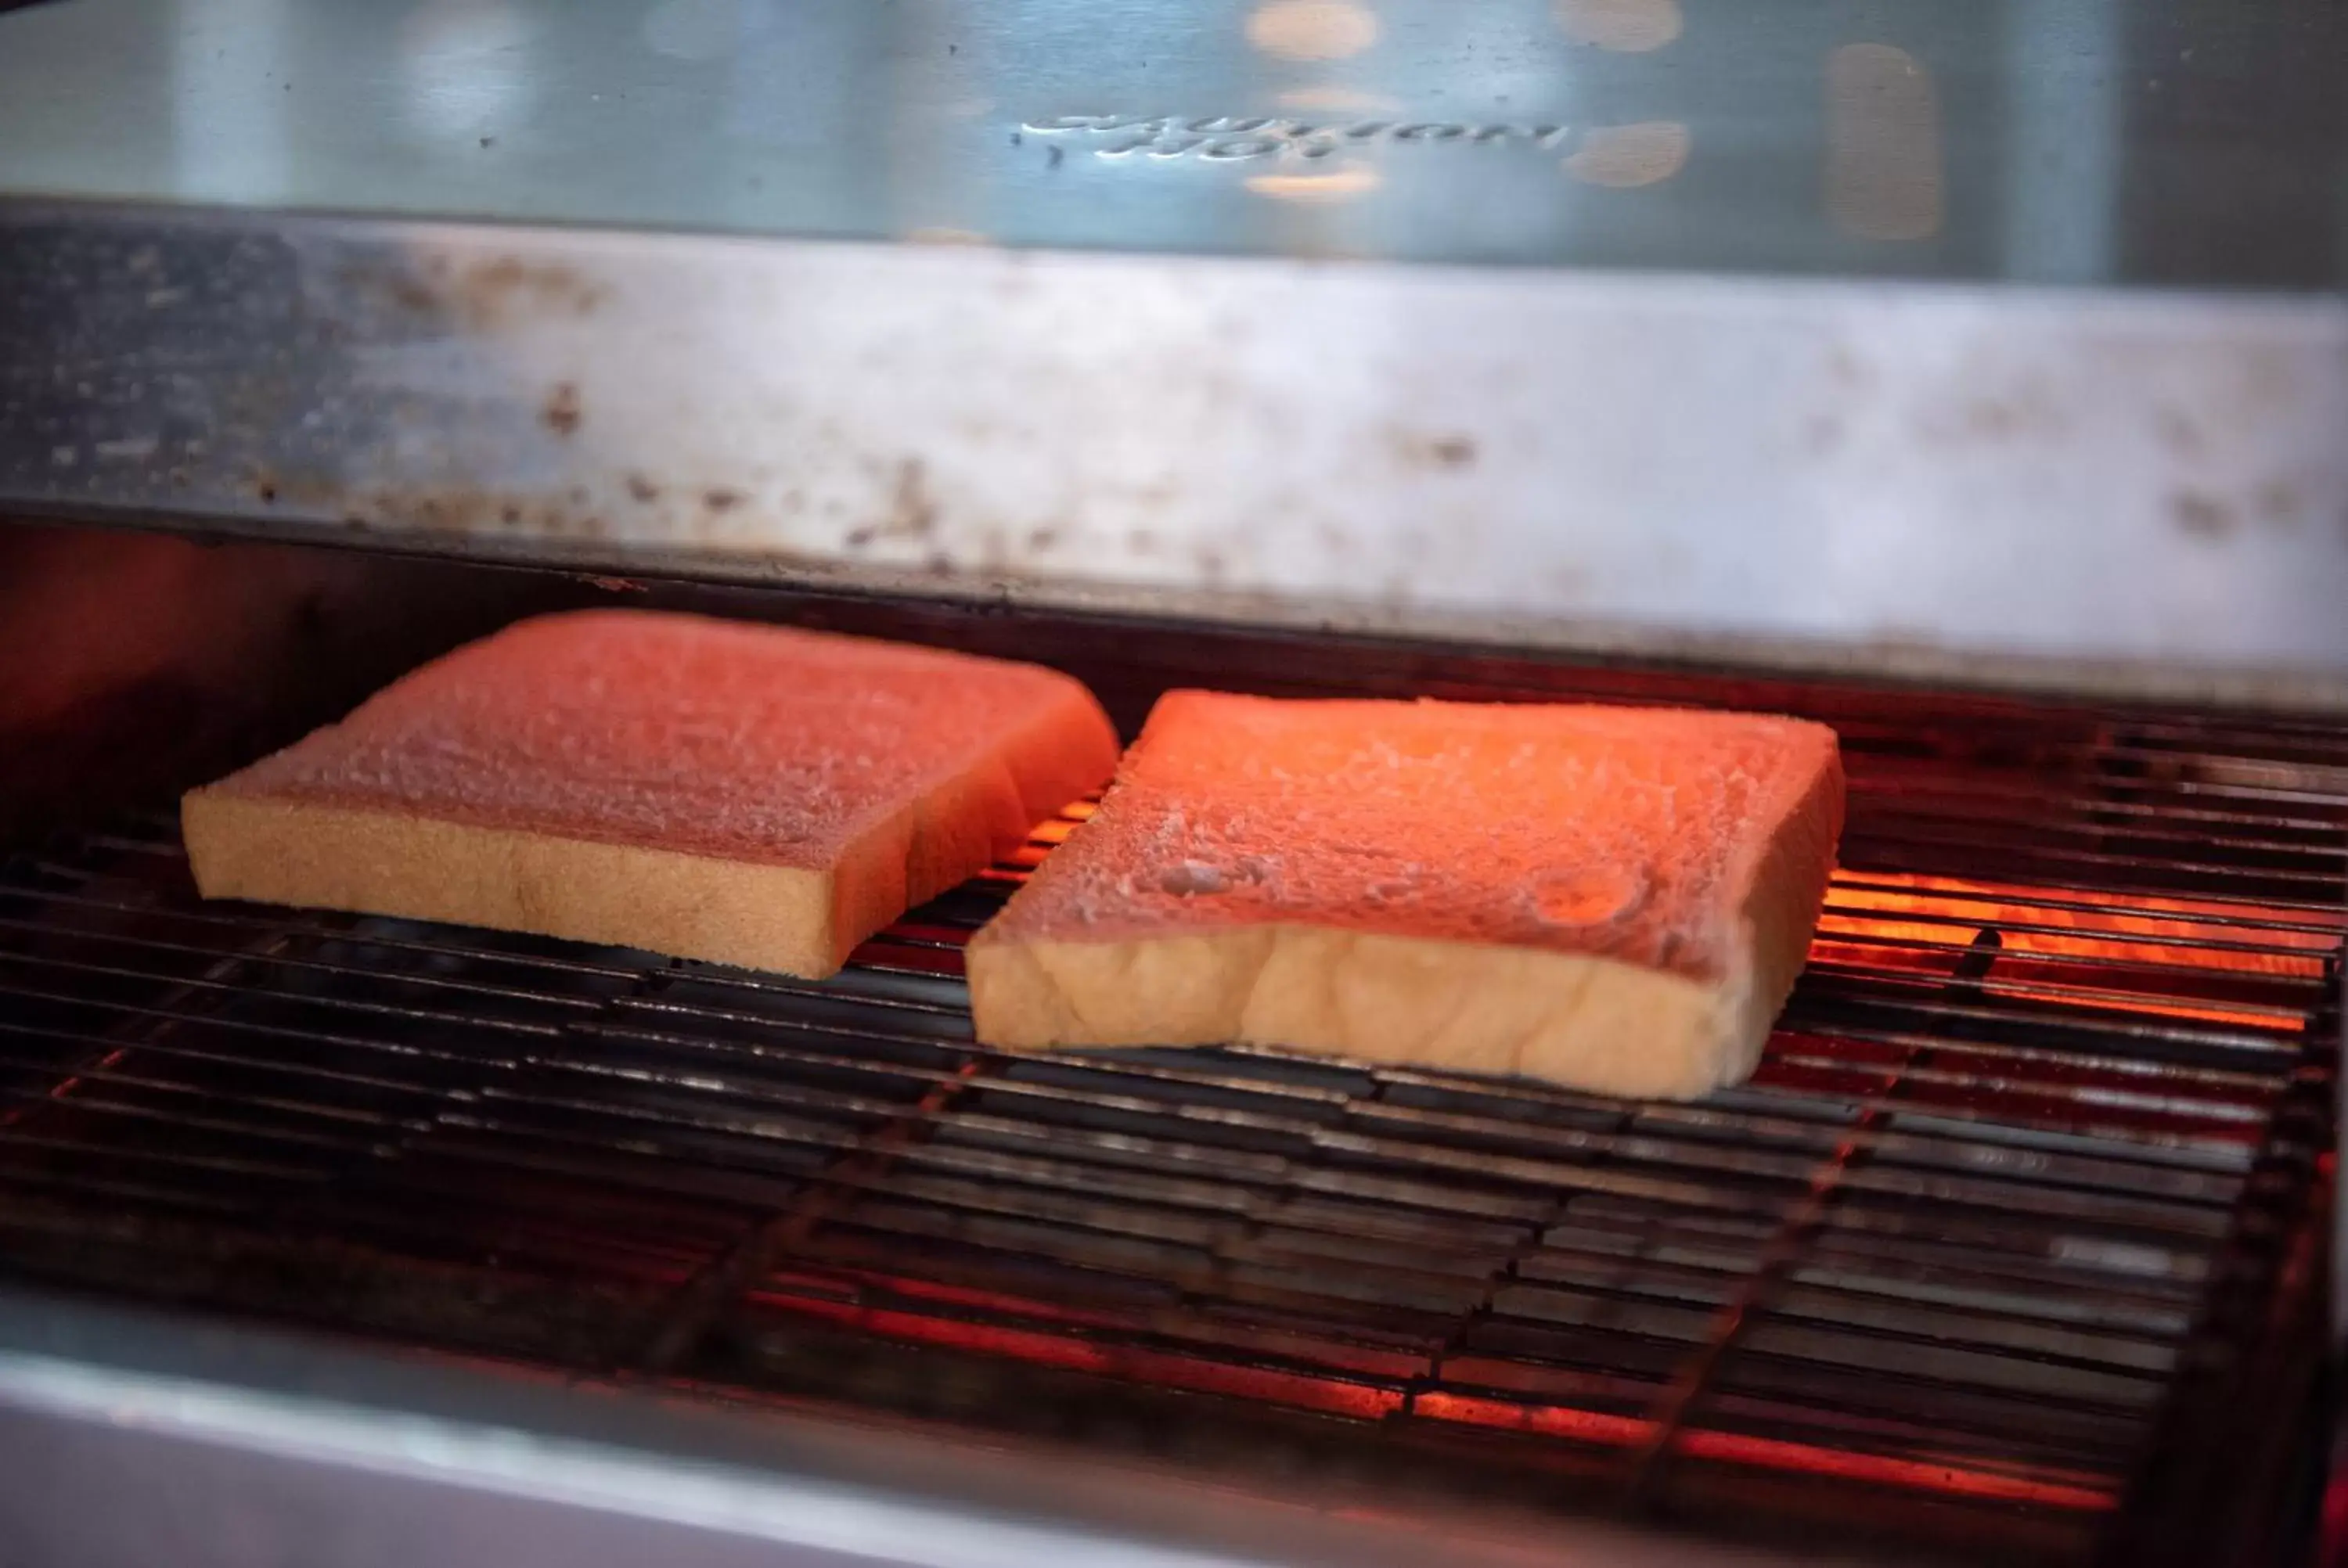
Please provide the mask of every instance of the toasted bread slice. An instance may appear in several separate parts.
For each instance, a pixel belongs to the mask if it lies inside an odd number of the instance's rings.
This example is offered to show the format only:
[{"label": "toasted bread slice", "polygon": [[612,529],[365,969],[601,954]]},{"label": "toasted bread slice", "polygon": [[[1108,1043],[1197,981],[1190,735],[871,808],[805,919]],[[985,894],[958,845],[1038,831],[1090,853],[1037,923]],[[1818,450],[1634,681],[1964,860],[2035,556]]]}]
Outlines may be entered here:
[{"label": "toasted bread slice", "polygon": [[183,835],[203,895],[441,920],[641,948],[818,978],[836,972],[857,943],[906,909],[974,874],[1114,768],[1117,738],[1096,701],[1073,679],[1036,667],[829,634],[656,612],[599,610],[530,620],[417,670],[336,723],[183,800]]},{"label": "toasted bread slice", "polygon": [[1688,1098],[1749,1075],[1797,973],[1818,916],[1841,825],[1843,781],[1833,732],[1794,719],[1674,710],[1351,701],[1290,702],[1178,691],[1161,699],[1103,803],[968,947],[968,968],[979,1039],[1012,1048],[1250,1042],[1381,1061],[1536,1076],[1598,1092]]}]

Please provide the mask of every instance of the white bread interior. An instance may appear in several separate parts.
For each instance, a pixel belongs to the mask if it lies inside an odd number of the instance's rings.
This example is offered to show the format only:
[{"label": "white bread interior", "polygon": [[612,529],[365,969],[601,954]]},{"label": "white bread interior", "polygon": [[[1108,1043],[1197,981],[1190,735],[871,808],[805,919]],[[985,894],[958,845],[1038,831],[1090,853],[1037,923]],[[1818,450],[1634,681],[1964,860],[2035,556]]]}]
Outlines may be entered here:
[{"label": "white bread interior", "polygon": [[[913,906],[958,884],[1019,844],[1035,825],[1102,780],[1117,755],[1114,733],[1094,700],[1075,681],[1034,668],[937,653],[922,680],[987,682],[1014,671],[1034,692],[1013,705],[1014,718],[975,743],[949,749],[901,794],[841,804],[848,824],[838,835],[782,849],[745,837],[736,854],[707,841],[684,851],[632,833],[599,833],[592,814],[539,825],[525,809],[476,821],[373,787],[370,771],[345,762],[367,738],[369,708],[242,773],[185,795],[181,828],[199,891],[206,896],[456,923],[641,949],[812,978],[836,973],[858,944]],[[786,675],[795,648],[853,664],[861,653],[850,640],[778,629],[728,627],[709,635],[756,638],[743,647],[780,651]],[[629,639],[651,633],[701,638],[687,618],[618,611],[563,634]],[[460,651],[476,682],[504,678],[496,639]],[[427,665],[405,700],[429,708],[436,671]],[[823,746],[836,740],[811,725],[801,741],[786,736],[776,744]],[[523,794],[528,781],[498,780]]]},{"label": "white bread interior", "polygon": [[[1774,719],[1787,729],[1789,778],[1751,821],[1736,823],[1717,897],[1686,917],[1717,926],[1709,941],[1725,957],[1716,973],[1691,974],[1569,948],[1463,938],[1400,910],[1330,924],[1281,917],[1184,926],[1178,917],[1144,929],[1084,911],[1074,896],[1040,876],[968,948],[967,965],[979,1039],[1006,1048],[1251,1043],[1365,1061],[1542,1078],[1594,1092],[1628,1097],[1691,1099],[1750,1075],[1801,968],[1831,871],[1843,806],[1842,774],[1829,732]],[[1056,856],[1112,854],[1119,835],[1097,830],[1117,809],[1124,774],[1092,822],[1077,829]],[[1292,865],[1315,856],[1309,822],[1264,831]],[[1149,770],[1146,743],[1128,755],[1127,771]],[[1687,715],[1691,725],[1735,716]]]}]

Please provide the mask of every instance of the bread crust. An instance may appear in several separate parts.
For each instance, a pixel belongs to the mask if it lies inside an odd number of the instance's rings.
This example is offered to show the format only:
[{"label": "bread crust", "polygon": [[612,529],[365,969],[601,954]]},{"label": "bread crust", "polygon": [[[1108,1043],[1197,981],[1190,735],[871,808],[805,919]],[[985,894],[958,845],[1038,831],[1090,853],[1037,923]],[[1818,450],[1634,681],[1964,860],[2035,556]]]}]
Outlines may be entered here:
[{"label": "bread crust", "polygon": [[1035,667],[821,633],[645,611],[589,611],[528,620],[410,673],[341,722],[182,799],[182,828],[201,894],[459,923],[595,942],[818,978],[836,972],[857,944],[905,910],[973,876],[1114,767],[1117,740],[1097,702],[1073,679]]},{"label": "bread crust", "polygon": [[1297,702],[1179,692],[1163,699],[1101,806],[968,948],[978,1038],[1011,1048],[1251,1042],[1367,1060],[1536,1076],[1604,1093],[1688,1099],[1750,1074],[1802,964],[1830,874],[1844,802],[1833,733],[1800,720],[1686,711],[1384,702]]}]

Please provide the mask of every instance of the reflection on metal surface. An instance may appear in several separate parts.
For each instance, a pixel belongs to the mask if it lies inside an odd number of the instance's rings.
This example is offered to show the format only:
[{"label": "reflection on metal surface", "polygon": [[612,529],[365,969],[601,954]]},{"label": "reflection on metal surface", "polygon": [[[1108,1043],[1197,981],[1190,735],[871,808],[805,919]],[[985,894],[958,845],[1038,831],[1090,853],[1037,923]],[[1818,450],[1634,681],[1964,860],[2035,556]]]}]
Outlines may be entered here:
[{"label": "reflection on metal surface", "polygon": [[1894,241],[1924,241],[1940,231],[1944,219],[1941,118],[1932,77],[1912,54],[1887,44],[1850,44],[1834,50],[1826,67],[1827,135],[1824,206],[1838,228],[1860,238]]},{"label": "reflection on metal surface", "polygon": [[2003,265],[2013,273],[2065,282],[2088,282],[2108,275],[2114,263],[2121,202],[2122,109],[2127,88],[2118,71],[2101,70],[2059,75],[2041,67],[2048,57],[2106,61],[2118,56],[2123,19],[2140,0],[2072,0],[2052,20],[2042,7],[2014,8],[2005,19],[2007,107],[2001,149]]},{"label": "reflection on metal surface", "polygon": [[1686,165],[1692,144],[1692,135],[1686,124],[1673,120],[1595,128],[1582,138],[1581,146],[1562,161],[1562,167],[1576,179],[1589,184],[1617,189],[1650,186],[1672,178]]},{"label": "reflection on metal surface", "polygon": [[404,20],[396,63],[405,87],[407,117],[426,136],[461,141],[492,134],[504,120],[528,113],[543,81],[530,53],[531,26],[520,11],[498,0],[431,0]]},{"label": "reflection on metal surface", "polygon": [[[288,0],[221,0],[212,27],[183,31],[171,38],[170,95],[172,161],[178,177],[193,184],[219,188],[235,200],[268,204],[282,200],[292,183],[294,149],[287,125],[291,57],[287,36]],[[275,90],[252,91],[255,83],[267,84]]]},{"label": "reflection on metal surface", "polygon": [[1278,104],[1284,109],[1326,114],[1351,115],[1392,114],[1403,107],[1397,100],[1382,95],[1341,86],[1323,86],[1285,89],[1278,94]]},{"label": "reflection on metal surface", "polygon": [[1305,203],[1333,203],[1349,200],[1376,190],[1382,181],[1375,169],[1358,166],[1306,174],[1259,174],[1249,177],[1245,183],[1250,191],[1277,200]]},{"label": "reflection on metal surface", "polygon": [[[1731,272],[2332,290],[2343,280],[2336,181],[2348,97],[2334,91],[2348,17],[2337,5],[2208,5],[2200,0],[1870,0],[1865,7],[1623,0],[1231,0],[1201,9],[1151,0],[1026,0],[987,6],[903,0],[82,0],[0,15],[0,193],[869,240],[936,224],[986,231],[1006,246],[1186,253],[1292,252],[1314,241],[1271,223],[1244,177],[1360,140],[1384,179],[1375,222],[1346,237],[1354,252],[1398,260]],[[1900,50],[1932,76],[1938,193],[1899,206],[1854,201],[1861,223],[1923,238],[1859,244],[1819,198],[1828,149],[1820,78],[1833,52],[1854,45]],[[1680,121],[1703,156],[1643,201],[1607,200],[1557,169],[1575,144],[1562,129],[1540,157],[1509,129]],[[1846,180],[1878,188],[1876,110],[1842,116]],[[1054,140],[1026,127],[1123,113],[1130,132]],[[1280,132],[1190,131],[1198,122],[1288,121]]]},{"label": "reflection on metal surface", "polygon": [[[0,506],[36,513],[216,519],[274,532],[540,558],[565,549],[619,573],[650,551],[704,573],[1086,604],[1128,589],[1202,615],[1287,607],[1355,626],[1620,648],[1634,638],[1760,639],[1856,651],[1873,664],[1939,652],[2239,671],[2331,670],[2348,692],[2348,312],[2337,302],[1814,284],[1519,269],[1437,269],[1064,253],[994,246],[748,245],[685,237],[198,215],[164,220],[22,211],[0,218]],[[1228,188],[1298,249],[1365,249],[1400,199],[1405,156],[1451,154],[1397,145],[1375,196],[1321,208]],[[1573,184],[1550,158],[1527,158],[1550,188],[1600,206],[1657,207]],[[100,350],[77,336],[85,321],[137,323],[140,335]],[[88,390],[49,373],[69,349]],[[1706,156],[1654,195],[1711,172]]]},{"label": "reflection on metal surface", "polygon": [[1554,0],[1553,12],[1559,27],[1577,43],[1617,52],[1642,53],[1660,48],[1678,39],[1684,25],[1678,0]]},{"label": "reflection on metal surface", "polygon": [[1267,0],[1248,15],[1245,31],[1248,40],[1257,50],[1285,59],[1309,61],[1344,59],[1363,52],[1377,42],[1380,31],[1376,15],[1365,5],[1351,0]]},{"label": "reflection on metal surface", "polygon": [[672,58],[698,62],[721,58],[739,36],[741,0],[662,0],[646,13],[641,27],[645,44],[656,53]]}]

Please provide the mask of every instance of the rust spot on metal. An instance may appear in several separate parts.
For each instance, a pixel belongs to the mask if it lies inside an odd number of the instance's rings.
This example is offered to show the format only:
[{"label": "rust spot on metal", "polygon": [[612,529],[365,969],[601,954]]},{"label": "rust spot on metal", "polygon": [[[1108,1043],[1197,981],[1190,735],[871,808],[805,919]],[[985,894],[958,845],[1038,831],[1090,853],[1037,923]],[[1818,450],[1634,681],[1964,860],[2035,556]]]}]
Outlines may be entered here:
[{"label": "rust spot on metal", "polygon": [[716,512],[725,512],[741,504],[745,497],[738,490],[724,487],[716,487],[705,490],[702,498],[704,505],[710,510]]},{"label": "rust spot on metal", "polygon": [[2286,528],[2297,524],[2302,507],[2301,498],[2295,488],[2283,481],[2269,480],[2259,487],[2255,497],[2255,505],[2260,517],[2268,523]]},{"label": "rust spot on metal", "polygon": [[865,526],[851,530],[846,537],[846,543],[850,548],[862,548],[871,544],[880,531],[875,527]]},{"label": "rust spot on metal", "polygon": [[1993,439],[2003,437],[2017,433],[2024,422],[2022,415],[2011,405],[1998,400],[1982,400],[1972,404],[1966,409],[1965,421],[1968,428],[1975,435]]},{"label": "rust spot on metal", "polygon": [[658,499],[661,493],[659,486],[653,480],[641,474],[632,473],[626,477],[625,483],[629,493],[633,498],[640,503],[649,504]]},{"label": "rust spot on metal", "polygon": [[344,270],[339,281],[353,292],[371,293],[393,309],[427,318],[452,318],[475,330],[495,327],[524,314],[587,316],[605,299],[606,289],[566,264],[531,261],[510,256],[458,263],[444,253],[425,257],[413,266],[354,266]]},{"label": "rust spot on metal", "polygon": [[1405,466],[1422,468],[1459,468],[1472,464],[1479,454],[1476,442],[1466,435],[1452,433],[1426,433],[1401,429],[1391,434],[1390,440],[1394,454]]},{"label": "rust spot on metal", "polygon": [[928,537],[934,528],[937,507],[927,491],[924,466],[918,458],[906,458],[898,465],[890,518],[882,529],[887,535],[919,538]]},{"label": "rust spot on metal", "polygon": [[448,286],[446,302],[454,312],[477,328],[496,326],[518,314],[566,314],[582,317],[592,313],[605,298],[605,289],[566,264],[527,261],[509,256],[471,263],[458,272]]},{"label": "rust spot on metal", "polygon": [[567,381],[559,384],[551,390],[541,411],[541,419],[548,428],[559,436],[568,437],[577,431],[583,417],[579,392],[575,384]]},{"label": "rust spot on metal", "polygon": [[407,276],[398,276],[388,280],[385,291],[391,302],[402,309],[416,313],[429,313],[438,306],[438,297],[430,289]]},{"label": "rust spot on metal", "polygon": [[2196,492],[2186,491],[2175,494],[2170,500],[2171,511],[2178,527],[2190,537],[2214,542],[2229,538],[2238,530],[2240,520],[2233,509],[2213,497]]},{"label": "rust spot on metal", "polygon": [[2198,425],[2185,414],[2173,408],[2163,407],[2157,411],[2155,417],[2156,431],[2162,445],[2173,453],[2188,456],[2199,454],[2205,446],[2204,437]]},{"label": "rust spot on metal", "polygon": [[1051,549],[1057,544],[1060,537],[1057,528],[1046,526],[1034,529],[1026,538],[1026,547],[1030,551],[1040,552]]},{"label": "rust spot on metal", "polygon": [[950,556],[942,551],[931,553],[925,563],[926,569],[933,576],[950,576],[953,570],[953,562]]}]

